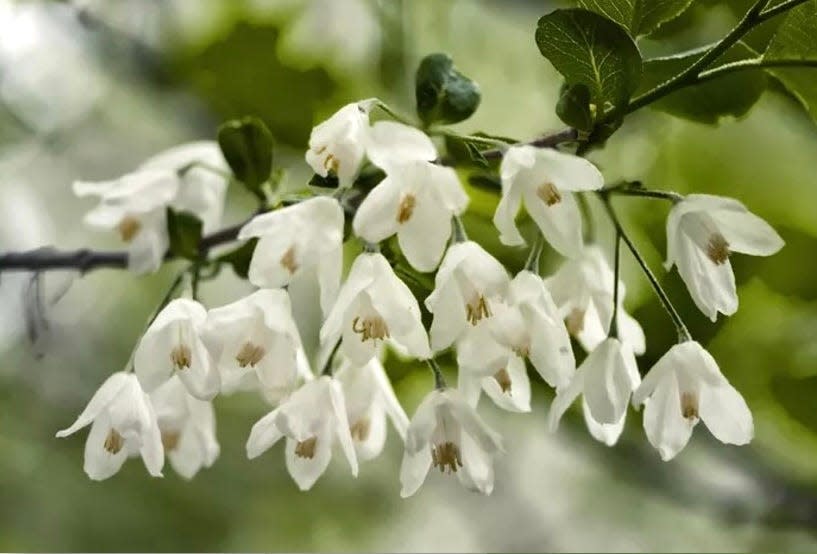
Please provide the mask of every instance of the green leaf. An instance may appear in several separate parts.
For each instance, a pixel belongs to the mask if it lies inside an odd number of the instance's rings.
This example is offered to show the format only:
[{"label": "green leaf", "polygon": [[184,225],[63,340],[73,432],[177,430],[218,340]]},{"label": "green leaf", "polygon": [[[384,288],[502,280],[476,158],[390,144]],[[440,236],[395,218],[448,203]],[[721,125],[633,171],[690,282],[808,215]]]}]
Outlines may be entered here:
[{"label": "green leaf", "polygon": [[590,106],[590,102],[591,98],[590,91],[586,85],[582,83],[579,83],[565,87],[556,106],[556,113],[561,120],[568,125],[580,131],[589,132],[592,130],[594,121],[594,113]]},{"label": "green leaf", "polygon": [[[685,119],[708,124],[716,124],[721,117],[728,116],[740,117],[747,113],[765,90],[767,82],[764,72],[759,70],[746,70],[727,74],[698,85],[687,87],[673,93],[650,105],[656,109]],[[645,62],[640,92],[645,92],[680,73],[701,57],[708,47],[704,47],[670,57],[653,59]],[[755,53],[743,43],[737,43],[710,67],[716,67],[721,64],[748,58],[757,57]]]},{"label": "green leaf", "polygon": [[663,24],[677,17],[691,5],[693,0],[578,0],[578,6],[605,16],[626,28],[633,37],[650,34]]},{"label": "green leaf", "polygon": [[183,211],[176,211],[169,207],[166,209],[167,223],[167,227],[169,239],[169,250],[175,256],[185,258],[191,260],[195,260],[199,258],[202,233],[202,222],[197,216],[189,212]]},{"label": "green leaf", "polygon": [[540,51],[564,77],[568,85],[584,84],[590,92],[591,101],[596,107],[597,113],[622,110],[627,104],[631,95],[638,87],[641,71],[641,56],[637,47],[625,29],[618,24],[596,13],[581,9],[562,9],[543,16],[538,22],[535,38]]},{"label": "green leaf", "polygon": [[418,115],[425,125],[433,123],[453,124],[465,120],[473,114],[480,104],[481,94],[478,85],[473,81],[456,70],[451,59],[448,55],[440,53],[427,55],[421,62],[416,73],[415,91]]},{"label": "green leaf", "polygon": [[[791,59],[817,60],[817,0],[812,0],[792,9],[785,17],[763,56],[764,60]],[[817,68],[775,68],[768,70],[794,97],[798,99],[812,117],[817,123]]]},{"label": "green leaf", "polygon": [[273,146],[273,139],[269,130],[262,121],[254,117],[245,117],[240,119],[228,121],[221,126],[218,132],[218,141],[225,158],[237,179],[245,185],[252,191],[258,193],[262,185],[270,178],[273,158],[272,150]]},{"label": "green leaf", "polygon": [[218,257],[218,261],[230,264],[237,276],[243,279],[247,278],[250,264],[258,239],[253,237],[239,247]]}]

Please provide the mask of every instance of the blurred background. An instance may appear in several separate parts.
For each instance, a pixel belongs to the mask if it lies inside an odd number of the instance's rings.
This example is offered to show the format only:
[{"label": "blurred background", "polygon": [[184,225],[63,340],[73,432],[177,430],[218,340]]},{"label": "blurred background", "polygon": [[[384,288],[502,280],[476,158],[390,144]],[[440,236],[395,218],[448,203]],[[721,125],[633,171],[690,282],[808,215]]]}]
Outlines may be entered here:
[{"label": "blurred background", "polygon": [[[745,117],[708,127],[645,109],[631,117],[605,150],[591,155],[609,180],[639,179],[652,188],[734,195],[776,227],[788,245],[774,258],[733,257],[741,304],[737,315],[711,323],[695,309],[676,273],[659,275],[695,335],[713,354],[754,412],[757,439],[748,447],[721,446],[700,425],[687,449],[673,462],[663,464],[644,436],[639,414],[631,412],[622,441],[612,449],[593,441],[578,413],[571,410],[557,435],[547,433],[545,419],[551,393],[537,383],[533,411],[526,415],[504,414],[484,400],[480,411],[505,437],[507,454],[498,461],[495,492],[489,498],[468,493],[454,480],[433,474],[414,498],[399,498],[401,446],[392,431],[383,456],[363,465],[356,481],[337,459],[311,492],[301,494],[285,470],[281,446],[250,463],[243,452],[249,429],[269,408],[251,394],[215,399],[222,457],[187,483],[167,467],[164,479],[150,479],[139,461],[128,462],[118,476],[100,483],[90,482],[82,471],[83,433],[58,441],[53,434],[73,420],[101,382],[124,365],[145,321],[181,266],[173,263],[154,275],[138,278],[124,271],[98,270],[84,276],[50,273],[32,287],[30,274],[2,274],[0,286],[0,550],[265,551],[517,551],[550,550],[675,551],[816,550],[817,539],[817,127],[798,103],[771,88]],[[448,52],[462,72],[479,82],[484,98],[477,114],[457,128],[525,139],[561,127],[553,112],[561,81],[532,40],[537,19],[559,2],[494,0],[81,0],[61,2],[0,0],[0,252],[45,246],[119,248],[115,238],[83,230],[79,219],[90,204],[71,196],[71,181],[114,178],[156,152],[183,141],[213,138],[222,120],[251,113],[263,117],[277,138],[276,165],[287,169],[284,185],[300,189],[309,177],[302,157],[311,126],[350,101],[378,95],[407,115],[413,112],[413,72],[420,58],[434,51]],[[735,21],[734,2],[698,0],[689,13],[640,46],[647,56],[710,43]],[[674,341],[673,329],[628,254],[623,255],[628,307],[645,327],[649,349],[639,362],[643,374]],[[649,199],[616,199],[636,242],[657,271],[664,255],[666,205]],[[490,222],[497,196],[475,188],[467,225],[471,234],[515,271],[526,253],[500,246]],[[425,366],[387,365],[409,415],[432,384]],[[205,304],[216,305],[241,297],[249,288],[228,271],[202,287]],[[253,208],[253,199],[235,186],[228,197],[225,224],[242,221]],[[610,250],[612,239],[601,216],[597,225],[598,242]],[[560,262],[553,253],[545,261],[550,271]]]}]

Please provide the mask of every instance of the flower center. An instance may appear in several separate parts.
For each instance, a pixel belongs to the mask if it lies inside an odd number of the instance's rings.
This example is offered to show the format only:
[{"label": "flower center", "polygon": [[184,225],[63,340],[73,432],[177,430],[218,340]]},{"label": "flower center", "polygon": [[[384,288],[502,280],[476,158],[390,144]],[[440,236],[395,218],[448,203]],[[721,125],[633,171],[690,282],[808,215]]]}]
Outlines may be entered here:
[{"label": "flower center", "polygon": [[689,420],[697,420],[699,416],[698,396],[693,393],[685,392],[681,394],[680,401],[681,409],[683,417]]},{"label": "flower center", "polygon": [[300,458],[307,459],[311,459],[314,457],[317,440],[317,437],[311,437],[311,438],[301,441],[296,444],[295,451],[295,455]]},{"label": "flower center", "polygon": [[141,229],[141,224],[139,220],[132,216],[126,216],[121,220],[117,226],[118,231],[122,240],[127,243],[131,242]]},{"label": "flower center", "polygon": [[432,445],[432,465],[439,468],[442,473],[445,473],[447,468],[449,474],[457,472],[459,467],[463,467],[459,447],[454,443],[449,441],[441,444]]},{"label": "flower center", "polygon": [[164,448],[166,452],[172,451],[177,448],[180,438],[180,431],[161,431],[161,441]]},{"label": "flower center", "polygon": [[121,434],[117,431],[115,429],[111,428],[104,442],[104,449],[111,454],[116,454],[121,451],[124,444],[124,439]]},{"label": "flower center", "polygon": [[502,368],[492,376],[500,387],[500,388],[503,393],[510,393],[512,388],[512,384],[510,376],[506,368]]},{"label": "flower center", "polygon": [[475,295],[470,302],[467,303],[466,308],[466,312],[467,319],[472,325],[476,325],[481,319],[492,316],[486,300],[483,295]]},{"label": "flower center", "polygon": [[236,360],[240,367],[244,368],[248,365],[255,367],[263,358],[266,352],[264,348],[249,341],[244,343],[236,356]]},{"label": "flower center", "polygon": [[340,161],[332,154],[329,154],[324,161],[324,167],[329,173],[337,174],[340,165]]},{"label": "flower center", "polygon": [[352,323],[352,330],[361,336],[361,341],[384,339],[390,337],[388,326],[384,319],[378,315],[374,315],[363,319],[359,317],[355,317]]},{"label": "flower center", "polygon": [[548,182],[539,186],[536,192],[537,196],[548,206],[552,206],[562,201],[562,197],[559,191],[553,183]]},{"label": "flower center", "polygon": [[359,442],[365,441],[369,436],[371,427],[371,423],[369,417],[364,417],[356,421],[350,428],[350,432],[353,439]]},{"label": "flower center", "polygon": [[565,324],[568,331],[572,336],[576,336],[581,333],[584,327],[585,311],[574,307],[565,319]]},{"label": "flower center", "polygon": [[400,224],[407,222],[412,217],[416,204],[416,197],[412,194],[407,194],[402,199],[399,205],[396,219]]},{"label": "flower center", "polygon": [[296,259],[295,250],[295,246],[293,245],[284,253],[280,260],[280,265],[286,269],[291,275],[295,273],[298,270],[299,266]]},{"label": "flower center", "polygon": [[713,233],[708,240],[706,247],[706,253],[709,259],[717,265],[722,265],[727,261],[730,255],[729,244],[723,236],[719,233]]},{"label": "flower center", "polygon": [[180,370],[190,367],[192,355],[191,350],[187,345],[181,344],[172,349],[170,356],[171,360],[175,369]]},{"label": "flower center", "polygon": [[530,346],[528,342],[524,344],[518,345],[513,348],[513,352],[518,356],[522,358],[527,358],[530,354]]}]

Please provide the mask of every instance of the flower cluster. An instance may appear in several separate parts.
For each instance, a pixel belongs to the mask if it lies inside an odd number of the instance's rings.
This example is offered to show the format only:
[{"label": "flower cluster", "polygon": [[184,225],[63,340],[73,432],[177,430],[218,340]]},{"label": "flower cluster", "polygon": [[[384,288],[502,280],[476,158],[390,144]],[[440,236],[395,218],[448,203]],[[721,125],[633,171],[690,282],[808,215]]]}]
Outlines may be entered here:
[{"label": "flower cluster", "polygon": [[[625,287],[598,244],[585,244],[577,195],[604,189],[604,179],[593,163],[558,150],[516,144],[504,151],[500,171],[502,194],[493,219],[501,242],[512,247],[526,244],[515,220],[523,205],[538,229],[536,234],[567,259],[554,275],[541,277],[538,265],[539,237],[527,268],[513,275],[478,243],[467,239],[458,220],[470,201],[455,171],[439,163],[436,145],[423,131],[398,122],[368,120],[376,100],[347,105],[313,130],[305,160],[319,176],[336,178],[340,187],[334,195],[318,195],[252,218],[239,233],[239,240],[258,238],[247,277],[259,290],[229,305],[207,309],[194,298],[176,298],[165,305],[141,338],[133,358],[133,371],[114,374],[101,387],[74,424],[57,435],[64,436],[92,423],[85,454],[85,471],[94,480],[112,476],[128,456],[141,455],[150,474],[160,476],[165,454],[176,471],[187,478],[213,463],[219,452],[212,403],[215,395],[257,390],[274,408],[252,427],[246,446],[247,456],[256,458],[285,438],[286,466],[300,489],[309,490],[329,465],[336,442],[355,477],[360,463],[378,456],[385,445],[388,419],[405,446],[400,476],[403,497],[416,493],[432,468],[455,475],[465,487],[488,495],[494,486],[494,460],[503,450],[501,438],[476,411],[483,392],[497,407],[516,413],[532,410],[528,363],[555,393],[548,420],[552,431],[579,395],[589,434],[609,446],[622,434],[629,405],[643,406],[646,437],[666,461],[683,449],[699,419],[725,444],[747,444],[754,434],[751,412],[708,352],[686,333],[642,378],[635,357],[645,352],[645,332],[624,309]],[[732,252],[769,256],[783,245],[775,231],[736,200],[693,194],[674,203],[667,221],[668,267],[676,265],[696,304],[709,317],[736,312],[737,298],[729,257]],[[208,198],[183,195],[193,162],[185,149],[152,160],[135,173],[108,184],[77,184],[77,193],[99,193],[102,202],[86,219],[118,230],[127,241],[145,235],[153,250],[163,254],[167,240],[151,218],[160,218],[164,206],[179,202],[195,213],[217,216],[223,189],[202,187]],[[429,364],[437,383],[409,420],[397,398],[381,361],[387,348]],[[341,201],[367,163],[385,174],[353,211],[350,227],[363,246],[343,280],[345,212]],[[377,245],[395,235],[405,261],[418,273],[435,272],[433,290],[421,301],[432,319],[427,331],[419,301]],[[316,302],[321,316],[319,353],[307,355],[295,315],[307,301]],[[434,357],[452,348],[459,368],[456,387],[449,387]],[[292,293],[304,279],[317,282],[319,294],[307,299]],[[587,354],[577,368],[571,336]],[[133,260],[144,260],[141,250],[132,252]]]}]

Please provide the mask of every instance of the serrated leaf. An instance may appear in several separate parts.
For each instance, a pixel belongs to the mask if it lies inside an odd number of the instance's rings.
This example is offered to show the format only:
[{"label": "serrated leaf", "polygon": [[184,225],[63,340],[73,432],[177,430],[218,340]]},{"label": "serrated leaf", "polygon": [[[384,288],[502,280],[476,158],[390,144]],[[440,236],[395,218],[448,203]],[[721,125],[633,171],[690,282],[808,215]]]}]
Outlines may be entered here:
[{"label": "serrated leaf", "polygon": [[594,120],[594,115],[590,105],[591,96],[588,87],[582,83],[578,83],[564,88],[556,106],[556,114],[566,124],[578,130],[588,132],[592,131]]},{"label": "serrated leaf", "polygon": [[252,238],[239,247],[227,253],[220,256],[218,260],[231,265],[236,275],[243,279],[247,279],[249,267],[258,241],[258,238]]},{"label": "serrated leaf", "polygon": [[663,24],[674,19],[684,12],[691,5],[693,0],[578,0],[578,6],[605,16],[626,28],[632,36],[636,37],[642,35],[650,34]]},{"label": "serrated leaf", "polygon": [[[655,109],[689,120],[710,124],[716,124],[722,116],[741,117],[756,103],[767,86],[767,78],[762,70],[748,70],[728,74],[698,85],[684,88],[671,94],[650,105]],[[639,92],[643,93],[677,75],[699,59],[708,48],[704,47],[674,56],[649,60],[644,63],[641,88]],[[718,59],[711,67],[738,60],[755,57],[754,52],[743,43],[737,43],[725,54]]]},{"label": "serrated leaf", "polygon": [[452,60],[447,54],[435,53],[427,56],[422,60],[416,73],[415,92],[418,115],[425,125],[435,123],[452,124],[465,120],[475,112],[481,102],[481,95],[478,85],[455,68]]},{"label": "serrated leaf", "polygon": [[168,235],[169,239],[169,250],[175,256],[193,260],[198,259],[200,252],[200,246],[202,235],[202,223],[200,219],[192,213],[184,211],[176,211],[168,207],[166,210]]},{"label": "serrated leaf", "polygon": [[[764,60],[791,59],[817,60],[817,0],[811,0],[791,10],[785,17],[763,56]],[[816,123],[817,121],[817,68],[774,68],[767,71],[777,78],[790,93],[800,101]]]},{"label": "serrated leaf", "polygon": [[223,154],[237,180],[243,183],[247,188],[256,193],[260,191],[261,185],[269,179],[272,171],[273,150],[273,140],[272,135],[267,127],[260,119],[253,117],[245,117],[240,119],[228,121],[219,128],[218,135],[218,141]]},{"label": "serrated leaf", "polygon": [[538,22],[535,38],[540,51],[564,77],[568,85],[584,84],[590,92],[591,103],[596,105],[597,113],[622,110],[627,104],[631,95],[638,87],[641,71],[641,56],[637,47],[625,29],[618,24],[594,12],[581,9],[562,9],[543,16]]}]

